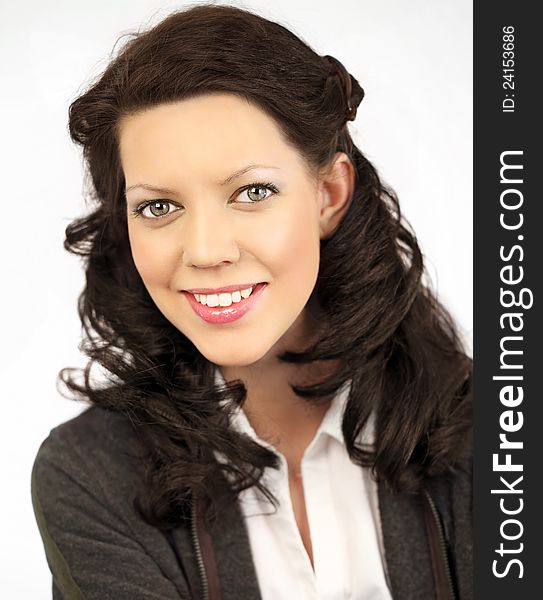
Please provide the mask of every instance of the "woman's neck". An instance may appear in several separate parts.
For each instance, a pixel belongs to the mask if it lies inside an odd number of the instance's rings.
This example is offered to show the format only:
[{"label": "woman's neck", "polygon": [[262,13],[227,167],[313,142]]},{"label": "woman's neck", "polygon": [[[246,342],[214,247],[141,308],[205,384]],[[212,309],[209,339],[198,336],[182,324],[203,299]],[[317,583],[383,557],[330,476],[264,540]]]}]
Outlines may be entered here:
[{"label": "woman's neck", "polygon": [[298,365],[282,363],[274,369],[263,370],[260,365],[258,369],[229,367],[219,367],[226,382],[241,378],[247,390],[247,396],[243,409],[248,420],[258,437],[272,445],[285,456],[290,468],[297,472],[303,453],[314,437],[331,403],[332,396],[323,399],[317,404],[296,395],[288,384],[307,385],[317,382],[330,372],[331,364],[325,369],[322,364]]},{"label": "woman's neck", "polygon": [[311,344],[315,343],[326,327],[326,321],[316,299],[312,297],[293,325],[260,360],[252,364],[243,366],[221,366],[220,370],[226,382],[238,379],[243,381],[247,390],[247,397],[244,406],[244,411],[249,422],[258,436],[284,454],[288,461],[298,465],[305,449],[314,437],[331,403],[332,396],[322,399],[317,403],[297,396],[291,388],[290,384],[304,386],[315,384],[339,368],[339,360],[334,360],[298,364],[281,361],[277,358],[288,350],[298,352],[306,350]]}]

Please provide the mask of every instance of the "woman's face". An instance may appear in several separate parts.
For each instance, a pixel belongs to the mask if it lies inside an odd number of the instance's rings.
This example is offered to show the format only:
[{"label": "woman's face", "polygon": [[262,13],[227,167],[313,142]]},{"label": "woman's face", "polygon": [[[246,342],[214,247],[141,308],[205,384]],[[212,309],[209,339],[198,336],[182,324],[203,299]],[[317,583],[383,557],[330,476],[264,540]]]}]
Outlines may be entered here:
[{"label": "woman's face", "polygon": [[[294,148],[287,144],[275,122],[257,107],[233,95],[213,94],[154,107],[122,119],[119,132],[120,155],[126,182],[128,232],[135,265],[150,295],[163,315],[196,346],[207,359],[220,366],[245,366],[275,355],[291,342],[304,339],[309,327],[304,309],[316,282],[319,268],[319,241],[334,229],[347,202],[338,201],[338,195],[348,196],[348,184],[336,183],[342,165],[335,167],[335,183],[330,184],[310,176],[304,160]],[[188,290],[210,288],[207,293],[197,298]],[[337,163],[346,164],[344,154]]]}]

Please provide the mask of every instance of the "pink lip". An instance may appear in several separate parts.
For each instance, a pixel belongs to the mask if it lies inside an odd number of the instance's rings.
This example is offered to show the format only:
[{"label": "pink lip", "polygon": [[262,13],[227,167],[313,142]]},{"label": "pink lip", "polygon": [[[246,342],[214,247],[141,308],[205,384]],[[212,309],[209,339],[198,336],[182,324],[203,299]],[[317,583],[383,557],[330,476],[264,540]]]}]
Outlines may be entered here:
[{"label": "pink lip", "polygon": [[[224,307],[219,306],[215,307],[209,307],[200,303],[194,298],[193,294],[187,291],[181,291],[187,298],[191,306],[197,315],[205,321],[214,324],[219,324],[228,323],[239,319],[245,315],[255,304],[261,296],[263,291],[266,287],[268,283],[260,283],[255,286],[253,291],[249,297],[245,299],[242,298],[240,302],[231,304],[230,306]],[[251,287],[250,283],[247,287]]]}]

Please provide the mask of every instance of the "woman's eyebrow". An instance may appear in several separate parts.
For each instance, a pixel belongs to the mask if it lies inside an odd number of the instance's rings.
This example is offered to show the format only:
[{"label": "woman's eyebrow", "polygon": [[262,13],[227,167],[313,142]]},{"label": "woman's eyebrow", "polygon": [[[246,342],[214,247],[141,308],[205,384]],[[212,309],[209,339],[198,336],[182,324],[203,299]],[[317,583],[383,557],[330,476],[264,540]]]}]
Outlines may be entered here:
[{"label": "woman's eyebrow", "polygon": [[279,170],[279,167],[270,166],[262,165],[252,163],[247,166],[243,168],[236,171],[226,178],[220,185],[223,186],[227,185],[242,175],[246,173],[251,170],[258,168],[275,169]]},{"label": "woman's eyebrow", "polygon": [[155,186],[150,184],[140,183],[142,184],[135,184],[130,186],[125,189],[125,194],[134,189],[139,188],[150,191],[163,194],[167,194],[171,195],[175,194],[175,191],[169,188]]},{"label": "woman's eyebrow", "polygon": [[[247,172],[257,168],[274,169],[279,169],[279,167],[270,166],[255,164],[251,164],[236,171],[230,175],[222,182],[218,185],[224,186],[227,185]],[[130,186],[125,189],[125,194],[132,190],[139,188],[157,193],[173,195],[176,191],[169,188],[156,186],[144,183],[136,184]]]}]

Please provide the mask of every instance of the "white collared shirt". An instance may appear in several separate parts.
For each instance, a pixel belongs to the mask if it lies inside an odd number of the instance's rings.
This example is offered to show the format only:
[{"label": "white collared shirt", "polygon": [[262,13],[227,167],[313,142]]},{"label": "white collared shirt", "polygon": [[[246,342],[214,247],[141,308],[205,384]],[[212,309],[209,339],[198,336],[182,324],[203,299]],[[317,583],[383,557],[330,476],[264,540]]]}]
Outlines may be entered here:
[{"label": "white collared shirt", "polygon": [[[347,382],[334,398],[314,438],[306,449],[301,462],[302,480],[313,554],[314,570],[310,561],[297,526],[290,495],[286,458],[268,443],[259,438],[251,426],[243,410],[236,411],[232,424],[238,430],[244,432],[279,456],[281,465],[279,470],[266,468],[262,481],[280,502],[277,510],[253,487],[240,493],[240,505],[246,524],[262,600],[392,600],[386,580],[376,483],[371,479],[369,470],[355,465],[348,456],[341,429],[342,414],[348,397],[351,382]],[[373,437],[373,423],[370,422],[363,439],[370,442]],[[216,383],[225,383],[222,374],[216,368]]]}]

